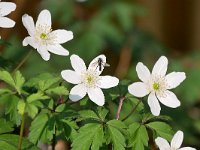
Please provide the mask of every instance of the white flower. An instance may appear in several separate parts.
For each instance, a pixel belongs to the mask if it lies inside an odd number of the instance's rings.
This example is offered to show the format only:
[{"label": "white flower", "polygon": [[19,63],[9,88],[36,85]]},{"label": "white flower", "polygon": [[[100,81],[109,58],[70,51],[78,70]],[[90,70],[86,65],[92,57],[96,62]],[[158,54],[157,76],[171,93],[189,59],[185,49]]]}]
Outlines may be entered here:
[{"label": "white flower", "polygon": [[70,92],[69,98],[73,101],[77,101],[81,99],[88,93],[89,98],[95,103],[100,106],[104,106],[105,100],[104,95],[101,89],[107,89],[118,85],[119,81],[118,78],[110,76],[99,76],[105,67],[103,65],[101,70],[100,68],[99,70],[97,62],[100,57],[102,59],[105,64],[106,62],[106,58],[104,55],[100,55],[92,60],[92,61],[89,65],[88,70],[86,67],[84,62],[80,57],[76,55],[72,55],[70,58],[72,67],[76,71],[68,70],[63,70],[61,73],[63,79],[73,84],[78,84],[72,88]]},{"label": "white flower", "polygon": [[16,9],[16,4],[11,2],[0,2],[0,27],[5,28],[10,28],[14,27],[15,23],[14,21],[6,17],[4,16],[6,16]]},{"label": "white flower", "polygon": [[143,97],[149,94],[148,99],[148,104],[150,107],[151,111],[153,115],[158,116],[160,113],[161,108],[159,103],[158,100],[163,104],[169,107],[174,108],[180,106],[180,102],[177,98],[175,94],[168,89],[172,89],[178,86],[186,77],[184,72],[173,72],[166,75],[168,63],[168,59],[164,56],[161,56],[154,66],[151,74],[147,67],[140,62],[137,64],[136,69],[139,79],[143,82],[137,82],[130,85],[129,84],[128,90],[131,94],[137,97]]},{"label": "white flower", "polygon": [[26,37],[23,41],[23,46],[31,45],[33,48],[37,49],[38,52],[45,61],[48,61],[50,58],[50,52],[54,53],[54,54],[66,56],[69,55],[69,52],[64,48],[59,44],[61,44],[73,39],[73,32],[61,29],[60,29],[53,31],[52,32],[51,25],[51,15],[49,11],[47,10],[43,10],[39,15],[35,26],[34,23],[34,22],[32,17],[26,14],[22,16],[22,20],[23,24],[27,30],[30,36]]},{"label": "white flower", "polygon": [[177,131],[175,135],[173,137],[170,146],[168,142],[166,142],[168,141],[160,137],[157,137],[155,140],[155,141],[158,146],[160,150],[197,150],[194,148],[190,147],[186,147],[180,148],[181,145],[183,141],[183,132],[181,131]]}]

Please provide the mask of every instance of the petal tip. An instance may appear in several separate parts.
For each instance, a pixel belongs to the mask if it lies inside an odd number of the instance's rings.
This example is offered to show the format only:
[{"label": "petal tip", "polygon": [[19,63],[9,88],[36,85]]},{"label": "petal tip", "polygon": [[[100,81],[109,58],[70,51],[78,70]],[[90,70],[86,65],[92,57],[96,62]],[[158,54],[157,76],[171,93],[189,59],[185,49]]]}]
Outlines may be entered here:
[{"label": "petal tip", "polygon": [[74,35],[72,31],[68,31],[68,35],[69,34],[71,38],[69,39],[73,39],[74,37]]},{"label": "petal tip", "polygon": [[50,15],[50,11],[46,9],[43,10],[39,13],[49,13]]},{"label": "petal tip", "polygon": [[168,61],[167,57],[163,55],[163,56],[160,57],[160,59],[167,60]]},{"label": "petal tip", "polygon": [[22,20],[23,19],[29,16],[28,14],[25,14],[22,16]]},{"label": "petal tip", "polygon": [[24,46],[27,46],[28,45],[28,41],[27,43],[26,37],[22,42],[23,47]]},{"label": "petal tip", "polygon": [[102,107],[105,103],[105,102],[101,103],[96,103],[97,105]]},{"label": "petal tip", "polygon": [[65,73],[66,70],[62,70],[61,73],[62,78],[63,77]]}]

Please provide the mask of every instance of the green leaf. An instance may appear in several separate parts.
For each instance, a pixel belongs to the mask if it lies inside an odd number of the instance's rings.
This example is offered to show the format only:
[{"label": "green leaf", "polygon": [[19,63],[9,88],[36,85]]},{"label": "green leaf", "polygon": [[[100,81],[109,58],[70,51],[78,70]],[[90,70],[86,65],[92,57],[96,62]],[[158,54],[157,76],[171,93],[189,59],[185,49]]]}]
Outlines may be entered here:
[{"label": "green leaf", "polygon": [[95,112],[91,110],[81,110],[83,111],[79,111],[80,116],[84,119],[95,119],[99,120],[99,118]]},{"label": "green leaf", "polygon": [[11,90],[7,89],[0,89],[0,95],[7,94],[7,93],[11,94],[13,92]]},{"label": "green leaf", "polygon": [[10,144],[5,141],[0,141],[0,148],[1,146],[0,150],[9,150],[7,149],[12,150],[16,150],[16,147]]},{"label": "green leaf", "polygon": [[45,73],[41,74],[33,78],[32,78],[26,82],[25,86],[32,87],[34,87],[43,91],[44,91],[49,88],[53,85],[55,84],[59,84],[60,79],[61,81],[60,77],[56,77],[53,75],[49,73]]},{"label": "green leaf", "polygon": [[66,139],[70,139],[72,141],[76,138],[78,133],[77,133],[76,129],[77,131],[78,127],[76,123],[74,121],[68,120],[59,119],[58,121],[57,119],[56,125],[58,132],[57,130],[57,134],[59,134],[63,135]]},{"label": "green leaf", "polygon": [[2,80],[11,86],[15,88],[15,82],[10,73],[6,71],[0,70],[0,80]]},{"label": "green leaf", "polygon": [[[131,105],[133,107],[138,104],[139,100],[140,102],[141,100],[134,97],[129,93],[126,95],[126,99],[127,105]],[[144,110],[144,106],[142,102],[141,101],[136,110],[139,112]]]},{"label": "green leaf", "polygon": [[171,127],[172,126],[170,126],[166,123],[165,122],[161,122],[157,121],[158,122],[153,122],[146,124],[146,126],[153,130],[157,133],[157,136],[160,136],[169,141],[171,140],[173,135],[173,131]]},{"label": "green leaf", "polygon": [[34,144],[36,144],[38,141],[39,140],[47,142],[47,139],[50,140],[52,139],[52,135],[51,131],[48,130],[49,116],[46,114],[41,114],[39,115],[35,118],[31,124],[30,131],[28,139]]},{"label": "green leaf", "polygon": [[49,78],[45,80],[40,80],[39,83],[39,89],[43,91],[44,91],[49,88],[54,84],[59,83],[60,79],[60,77],[51,77],[53,78]]},{"label": "green leaf", "polygon": [[21,94],[21,89],[25,81],[25,79],[19,71],[18,70],[15,74],[14,78],[15,82],[15,87],[18,93]]},{"label": "green leaf", "polygon": [[116,128],[121,129],[126,129],[127,127],[122,121],[118,120],[111,120],[107,122],[107,124]]},{"label": "green leaf", "polygon": [[38,113],[38,109],[36,105],[35,107],[35,105],[31,103],[32,104],[27,103],[26,106],[26,110],[24,110],[28,113],[28,117],[29,116],[33,119]]},{"label": "green leaf", "polygon": [[10,132],[14,130],[13,128],[13,124],[11,122],[7,122],[5,119],[1,118],[0,121],[0,134]]},{"label": "green leaf", "polygon": [[[53,110],[54,108],[54,101],[55,100],[51,99],[47,101],[47,104],[48,108]],[[58,108],[60,106],[59,104]]]},{"label": "green leaf", "polygon": [[104,136],[103,127],[102,126],[100,127],[96,130],[96,133],[93,138],[93,142],[91,148],[91,150],[95,150],[100,148],[101,147],[103,142],[104,142]]},{"label": "green leaf", "polygon": [[62,95],[68,95],[69,93],[69,92],[66,87],[62,86],[58,86],[60,87],[51,88],[45,91],[47,94],[53,94],[61,96]]},{"label": "green leaf", "polygon": [[5,105],[5,114],[8,115],[9,119],[17,125],[20,125],[21,120],[21,116],[18,112],[17,105],[18,107],[18,102],[21,101],[19,98],[14,95],[7,95],[5,96],[1,96],[1,103],[2,101]]},{"label": "green leaf", "polygon": [[[0,135],[0,150],[16,150],[16,149],[18,145],[19,140],[19,136],[18,135],[8,134],[2,134],[4,135]],[[27,139],[23,138],[22,143],[22,145],[21,150],[39,150],[39,148],[38,148],[28,141]]]},{"label": "green leaf", "polygon": [[145,124],[151,122],[158,121],[163,122],[167,122],[172,121],[172,118],[168,116],[161,115],[159,116],[155,116],[150,113],[146,113],[145,115],[144,113],[142,120],[143,124]]},{"label": "green leaf", "polygon": [[126,79],[122,80],[119,82],[119,89],[120,95],[124,96],[128,94],[126,93],[129,93],[127,87],[127,85],[130,85],[132,81],[128,80],[124,80]]},{"label": "green leaf", "polygon": [[98,115],[100,119],[104,121],[109,111],[103,107],[98,107],[97,110]]},{"label": "green leaf", "polygon": [[63,112],[66,108],[66,104],[60,104],[62,105],[58,105],[55,110],[55,112]]},{"label": "green leaf", "polygon": [[35,93],[31,95],[27,98],[27,102],[30,103],[34,102],[34,101],[48,99],[49,97],[44,95],[42,92],[37,92],[39,93]]},{"label": "green leaf", "polygon": [[21,94],[21,88],[23,85],[25,81],[25,80],[21,73],[18,71],[15,73],[14,80],[12,77],[10,73],[6,71],[0,71],[0,80],[2,80],[17,90],[18,93]]},{"label": "green leaf", "polygon": [[25,80],[21,73],[18,71],[15,73],[14,80],[12,77],[10,73],[6,71],[0,71],[0,80],[2,80],[17,90],[18,93],[21,94],[21,88],[23,85],[25,81]]},{"label": "green leaf", "polygon": [[72,144],[72,150],[89,150],[91,146],[91,148],[93,150],[97,150],[102,146],[104,139],[103,126],[101,124],[95,123],[89,123],[80,128],[79,133],[75,139]]},{"label": "green leaf", "polygon": [[17,110],[18,108],[18,112],[21,116],[22,115],[24,114],[26,105],[24,101],[20,100],[19,102],[18,100]]},{"label": "green leaf", "polygon": [[128,130],[129,136],[128,146],[131,147],[132,147],[133,150],[137,149],[142,150],[144,150],[144,147],[147,146],[148,146],[148,140],[149,140],[147,131],[144,125],[140,125],[139,123],[134,123],[130,125]]},{"label": "green leaf", "polygon": [[108,135],[109,133],[108,141],[112,141],[112,142],[114,149],[115,150],[125,150],[126,142],[125,144],[125,139],[124,135],[123,135],[121,130],[122,130],[127,127],[123,124],[124,123],[118,120],[112,120],[108,122],[107,121]]},{"label": "green leaf", "polygon": [[84,97],[80,102],[80,106],[87,106],[89,102],[90,105],[90,101],[88,97]]}]

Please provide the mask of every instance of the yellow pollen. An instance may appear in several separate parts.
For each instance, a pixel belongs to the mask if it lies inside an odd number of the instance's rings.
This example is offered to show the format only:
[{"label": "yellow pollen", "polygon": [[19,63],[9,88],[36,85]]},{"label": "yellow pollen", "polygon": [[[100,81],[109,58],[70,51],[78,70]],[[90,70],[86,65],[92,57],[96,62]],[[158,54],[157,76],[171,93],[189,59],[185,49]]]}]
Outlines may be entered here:
[{"label": "yellow pollen", "polygon": [[47,38],[47,34],[43,33],[41,33],[40,36],[41,39],[46,39]]},{"label": "yellow pollen", "polygon": [[155,90],[159,90],[160,86],[159,83],[154,83],[153,86],[154,91]]},{"label": "yellow pollen", "polygon": [[90,85],[93,81],[93,77],[92,76],[89,76],[87,77],[87,81]]}]

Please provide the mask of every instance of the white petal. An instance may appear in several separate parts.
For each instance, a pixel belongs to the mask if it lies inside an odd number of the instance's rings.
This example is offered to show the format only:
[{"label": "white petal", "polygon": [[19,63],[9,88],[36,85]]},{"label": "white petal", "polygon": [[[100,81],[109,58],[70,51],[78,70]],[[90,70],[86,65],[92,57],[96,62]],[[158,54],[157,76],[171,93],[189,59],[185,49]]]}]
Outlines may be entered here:
[{"label": "white petal", "polygon": [[180,86],[180,83],[184,81],[186,77],[185,73],[183,72],[173,72],[167,75],[166,76],[166,80],[169,87],[168,88],[168,89],[172,89],[178,86],[179,84]]},{"label": "white petal", "polygon": [[165,56],[161,56],[155,64],[152,71],[152,74],[155,75],[165,76],[165,75],[167,71],[168,64],[168,60]]},{"label": "white petal", "polygon": [[128,89],[129,93],[130,93],[135,96],[138,97],[143,97],[147,95],[148,93],[149,95],[149,91],[146,86],[143,82],[136,82],[128,86]]},{"label": "white petal", "polygon": [[62,47],[61,45],[57,44],[55,45],[49,45],[47,49],[49,49],[47,50],[55,54],[65,56],[69,55],[69,51]]},{"label": "white petal", "polygon": [[99,77],[101,78],[99,87],[105,89],[106,89],[117,86],[119,82],[119,79],[115,77],[109,76],[103,76]]},{"label": "white petal", "polygon": [[25,27],[27,30],[29,34],[29,35],[34,36],[35,29],[34,22],[32,17],[26,14],[25,13],[22,17],[22,22]]},{"label": "white petal", "polygon": [[188,147],[184,147],[182,148],[178,149],[180,150],[196,150],[196,148]]},{"label": "white petal", "polygon": [[16,4],[11,2],[0,2],[0,6],[1,16],[6,16],[7,15],[16,9]]},{"label": "white petal", "polygon": [[51,15],[49,11],[48,10],[44,10],[42,11],[41,11],[39,15],[36,23],[36,27],[40,25],[44,26],[51,27]]},{"label": "white petal", "polygon": [[50,54],[47,50],[46,47],[42,46],[40,46],[40,48],[39,46],[37,50],[38,52],[45,61],[48,61],[50,58]]},{"label": "white petal", "polygon": [[183,141],[183,132],[179,130],[180,131],[175,132],[177,133],[173,136],[171,143],[171,147],[172,147],[176,149],[180,148],[181,145]]},{"label": "white petal", "polygon": [[174,108],[181,106],[180,105],[180,101],[179,101],[174,93],[170,91],[166,90],[164,93],[164,96],[162,97],[158,96],[159,101],[163,104],[169,107]]},{"label": "white petal", "polygon": [[71,89],[69,97],[71,100],[75,102],[81,99],[86,95],[86,91],[87,91],[84,85],[80,84],[79,84],[75,86]]},{"label": "white petal", "polygon": [[139,62],[136,67],[136,69],[138,76],[141,81],[146,82],[148,79],[149,81],[150,75],[150,71],[149,70],[143,63]]},{"label": "white petal", "polygon": [[36,49],[38,46],[37,42],[35,42],[34,38],[33,38],[30,36],[29,36],[25,38],[22,43],[24,47],[25,46],[29,45]]},{"label": "white petal", "polygon": [[73,39],[73,33],[74,32],[65,30],[61,29],[63,30],[60,29],[58,30],[53,31],[49,34],[53,34],[51,35],[56,36],[56,39],[59,44],[65,43],[66,42],[72,39]]},{"label": "white petal", "polygon": [[97,105],[102,106],[104,105],[105,101],[104,95],[101,89],[99,88],[92,88],[88,90],[88,95],[91,101],[92,101],[97,104]]},{"label": "white petal", "polygon": [[5,28],[10,28],[14,27],[15,23],[14,21],[6,17],[0,17],[0,27]]},{"label": "white petal", "polygon": [[74,70],[79,73],[84,72],[86,71],[86,67],[84,61],[77,55],[71,55],[70,60],[71,60],[71,64]]},{"label": "white petal", "polygon": [[80,75],[75,72],[76,71],[68,70],[63,70],[61,73],[62,78],[68,82],[74,84],[79,84],[81,81]]},{"label": "white petal", "polygon": [[[99,76],[101,74],[103,70],[106,63],[106,59],[105,55],[100,55],[96,57],[90,62],[90,63],[88,67],[88,70],[96,70],[96,72]],[[98,61],[100,57],[102,60],[101,69],[99,66]]]},{"label": "white petal", "polygon": [[159,137],[155,139],[155,141],[160,150],[170,150],[170,146],[168,142],[166,142],[168,141],[160,137]]},{"label": "white petal", "polygon": [[159,116],[161,108],[157,98],[156,99],[155,93],[151,92],[153,93],[150,93],[149,97],[148,95],[148,104],[153,115],[158,116]]}]

